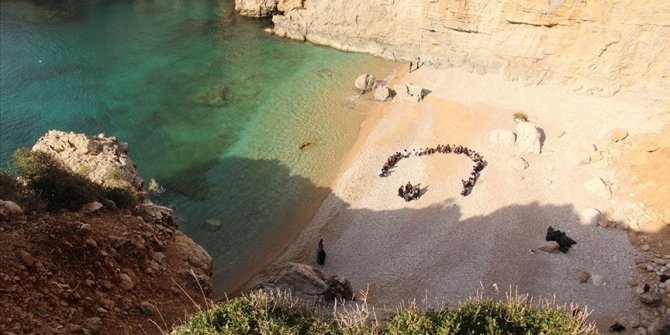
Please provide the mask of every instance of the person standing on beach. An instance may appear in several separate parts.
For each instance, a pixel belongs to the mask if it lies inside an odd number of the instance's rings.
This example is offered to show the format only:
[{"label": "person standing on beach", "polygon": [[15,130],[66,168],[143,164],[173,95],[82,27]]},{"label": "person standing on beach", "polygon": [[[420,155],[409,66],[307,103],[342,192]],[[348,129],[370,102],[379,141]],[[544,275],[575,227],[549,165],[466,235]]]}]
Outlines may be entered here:
[{"label": "person standing on beach", "polygon": [[412,72],[413,62],[410,61],[409,64],[409,73],[410,73]]},{"label": "person standing on beach", "polygon": [[320,239],[320,240],[316,249],[316,256],[317,264],[321,266],[324,266],[326,257],[326,253],[323,247],[323,239]]}]

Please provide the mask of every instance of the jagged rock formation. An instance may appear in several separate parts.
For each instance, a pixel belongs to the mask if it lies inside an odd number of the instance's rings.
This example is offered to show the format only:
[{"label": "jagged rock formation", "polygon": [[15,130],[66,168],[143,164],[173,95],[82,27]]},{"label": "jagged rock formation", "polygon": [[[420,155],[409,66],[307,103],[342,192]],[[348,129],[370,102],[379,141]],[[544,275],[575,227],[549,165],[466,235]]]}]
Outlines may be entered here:
[{"label": "jagged rock formation", "polygon": [[128,144],[119,141],[114,137],[107,137],[102,134],[95,137],[82,134],[71,133],[55,130],[51,130],[41,137],[33,147],[32,151],[41,151],[50,154],[71,171],[85,177],[94,182],[107,187],[120,187],[129,188],[138,192],[144,192],[143,188],[144,184],[135,164],[128,155]]},{"label": "jagged rock formation", "polygon": [[663,0],[637,1],[530,0],[516,1],[492,0],[457,1],[433,0],[375,0],[354,2],[339,0],[289,1],[275,0],[236,0],[236,8],[242,15],[259,16],[273,15],[274,34],[351,51],[364,52],[399,61],[416,61],[416,57],[421,57],[421,61],[446,66],[463,67],[477,73],[501,73],[511,80],[522,80],[532,84],[551,82],[589,93],[611,95],[621,90],[648,93],[652,96],[665,97],[670,96],[670,62],[666,61],[670,46],[670,2]]}]

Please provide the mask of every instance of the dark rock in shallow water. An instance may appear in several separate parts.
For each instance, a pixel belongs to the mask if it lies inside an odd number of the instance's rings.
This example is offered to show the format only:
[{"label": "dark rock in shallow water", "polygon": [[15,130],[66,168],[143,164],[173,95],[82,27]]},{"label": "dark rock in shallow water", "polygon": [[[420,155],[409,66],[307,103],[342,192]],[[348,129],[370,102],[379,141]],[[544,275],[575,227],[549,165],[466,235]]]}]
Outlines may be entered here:
[{"label": "dark rock in shallow water", "polygon": [[546,238],[547,241],[556,241],[559,245],[559,250],[564,253],[568,251],[572,245],[577,244],[574,240],[570,238],[563,232],[559,230],[555,230],[550,226],[547,231]]},{"label": "dark rock in shallow water", "polygon": [[194,101],[198,104],[210,107],[223,107],[227,105],[229,100],[228,98],[229,88],[226,84],[218,84],[211,87],[205,91],[199,93],[194,96]]}]

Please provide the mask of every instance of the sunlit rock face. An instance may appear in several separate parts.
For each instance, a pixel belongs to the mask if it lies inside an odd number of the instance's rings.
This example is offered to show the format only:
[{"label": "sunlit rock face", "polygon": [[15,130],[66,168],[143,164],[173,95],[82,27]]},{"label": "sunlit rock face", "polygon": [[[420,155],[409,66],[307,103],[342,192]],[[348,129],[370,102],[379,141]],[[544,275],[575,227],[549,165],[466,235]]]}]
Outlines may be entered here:
[{"label": "sunlit rock face", "polygon": [[[670,2],[663,0],[636,1],[530,0],[515,1],[493,0],[450,1],[442,0],[381,0],[359,1],[330,0],[298,1],[266,1],[236,0],[236,9],[244,15],[257,16],[273,16],[275,34],[290,38],[304,40],[345,50],[365,52],[396,60],[413,61],[420,57],[421,61],[447,67],[451,66],[464,67],[476,73],[501,73],[511,80],[521,80],[530,84],[551,83],[563,85],[578,91],[601,95],[613,95],[622,90],[667,96],[670,92],[670,62],[665,61],[670,49]],[[262,10],[269,6],[273,10]]]}]

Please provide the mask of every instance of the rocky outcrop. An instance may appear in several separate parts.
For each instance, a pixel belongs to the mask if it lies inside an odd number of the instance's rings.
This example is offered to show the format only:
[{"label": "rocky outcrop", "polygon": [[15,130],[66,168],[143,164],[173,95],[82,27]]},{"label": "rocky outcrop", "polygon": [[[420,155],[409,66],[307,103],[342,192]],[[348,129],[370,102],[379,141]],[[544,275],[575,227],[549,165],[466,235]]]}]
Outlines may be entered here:
[{"label": "rocky outcrop", "polygon": [[365,93],[371,90],[375,87],[375,78],[373,75],[369,74],[362,74],[356,79],[354,84],[357,90],[358,90],[363,93]]},{"label": "rocky outcrop", "polygon": [[477,73],[499,73],[511,80],[521,80],[533,85],[548,82],[595,94],[611,95],[621,91],[641,92],[660,97],[670,96],[670,62],[666,61],[670,48],[670,2],[663,0],[638,1],[634,0],[584,1],[580,0],[520,1],[493,0],[455,1],[374,0],[353,2],[341,0],[288,1],[236,0],[236,8],[242,15],[257,16],[273,16],[274,34],[351,51],[364,52],[399,61],[411,61],[421,56],[421,62],[448,67],[462,67]]},{"label": "rocky outcrop", "polygon": [[241,15],[253,17],[266,17],[276,12],[277,8],[277,0],[235,0],[235,8]]},{"label": "rocky outcrop", "polygon": [[135,164],[128,155],[128,144],[119,141],[114,137],[107,137],[103,134],[94,137],[83,134],[69,133],[55,130],[51,130],[41,137],[33,147],[32,151],[40,151],[50,154],[66,168],[73,172],[83,176],[94,182],[104,186],[129,188],[138,192],[143,192],[144,184]]},{"label": "rocky outcrop", "polygon": [[273,280],[261,285],[262,289],[271,291],[276,290],[284,292],[289,291],[296,297],[305,302],[309,303],[319,301],[331,302],[335,299],[342,300],[349,300],[353,299],[353,291],[349,282],[346,278],[337,275],[326,277],[322,271],[306,264],[293,263],[289,263],[282,271],[278,277]]},{"label": "rocky outcrop", "polygon": [[235,0],[235,8],[241,15],[253,17],[267,17],[276,13],[284,13],[294,9],[301,8],[303,7],[304,0]]},{"label": "rocky outcrop", "polygon": [[[130,210],[121,210],[96,202],[92,202],[75,212],[62,211],[55,214],[34,209],[25,212],[14,202],[0,200],[0,254],[9,256],[0,258],[0,281],[2,289],[0,328],[11,333],[87,334],[96,333],[133,333],[139,328],[149,329],[157,321],[171,324],[179,320],[185,311],[192,312],[212,297],[212,258],[204,249],[180,231],[175,224],[174,209],[154,204],[147,200]],[[142,192],[142,180],[130,158],[126,144],[102,135],[96,137],[50,130],[32,149],[49,153],[67,168],[105,186],[123,186]],[[117,171],[119,184],[109,184],[110,180],[102,172],[112,170]]]}]

